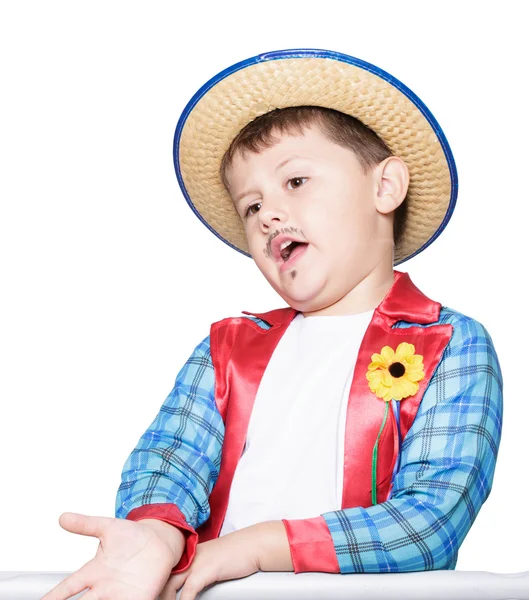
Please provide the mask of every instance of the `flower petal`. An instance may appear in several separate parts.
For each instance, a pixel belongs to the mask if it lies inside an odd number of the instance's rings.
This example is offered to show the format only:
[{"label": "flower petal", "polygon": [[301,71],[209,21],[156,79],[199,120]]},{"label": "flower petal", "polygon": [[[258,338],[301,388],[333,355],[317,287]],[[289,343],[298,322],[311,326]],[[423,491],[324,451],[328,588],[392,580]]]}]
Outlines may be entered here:
[{"label": "flower petal", "polygon": [[422,371],[424,367],[422,363],[423,362],[419,363],[408,363],[407,366],[407,371],[413,372],[417,372]]},{"label": "flower petal", "polygon": [[401,342],[398,346],[396,352],[396,360],[401,362],[406,360],[406,361],[414,355],[415,348],[414,345],[406,342]]},{"label": "flower petal", "polygon": [[402,399],[401,387],[401,383],[399,380],[395,380],[393,385],[391,389],[391,394],[393,399],[398,400]]},{"label": "flower petal", "polygon": [[373,386],[370,382],[369,386],[372,392],[376,394],[376,396],[380,398],[384,397],[387,393],[387,388],[381,384],[377,385],[379,386]]},{"label": "flower petal", "polygon": [[370,363],[368,367],[368,370],[372,370],[380,368],[387,368],[388,365],[382,360],[378,361],[378,360]]},{"label": "flower petal", "polygon": [[401,382],[396,380],[393,386],[392,387],[391,392],[392,398],[396,400],[402,400]]},{"label": "flower petal", "polygon": [[405,376],[406,379],[412,382],[417,382],[422,380],[425,376],[424,372],[420,371],[408,371]]},{"label": "flower petal", "polygon": [[382,375],[382,383],[387,387],[391,387],[394,379],[391,375],[387,369],[385,369],[381,371]]},{"label": "flower petal", "polygon": [[383,359],[388,365],[394,362],[395,353],[394,352],[392,348],[388,346],[384,346],[382,349],[381,354]]},{"label": "flower petal", "polygon": [[414,382],[409,381],[402,378],[399,382],[399,386],[397,394],[393,397],[401,399],[408,397],[415,394],[418,388],[418,384]]},{"label": "flower petal", "polygon": [[392,398],[391,393],[389,392],[383,396],[383,400],[386,402],[390,402]]},{"label": "flower petal", "polygon": [[374,371],[371,371],[367,373],[366,372],[366,377],[371,384],[373,384],[373,386],[377,387],[381,384],[382,380],[382,371],[378,370]]}]

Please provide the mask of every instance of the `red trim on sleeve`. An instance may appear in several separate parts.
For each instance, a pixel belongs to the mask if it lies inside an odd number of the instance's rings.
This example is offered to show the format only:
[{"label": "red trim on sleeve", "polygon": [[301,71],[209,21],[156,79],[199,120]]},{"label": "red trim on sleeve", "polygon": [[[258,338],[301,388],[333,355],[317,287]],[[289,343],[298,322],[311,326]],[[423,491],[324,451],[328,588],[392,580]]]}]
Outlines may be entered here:
[{"label": "red trim on sleeve", "polygon": [[127,514],[126,519],[137,521],[145,519],[157,519],[175,526],[185,535],[185,547],[181,559],[171,572],[171,575],[179,573],[183,571],[189,567],[195,555],[198,539],[198,535],[194,528],[187,523],[183,514],[176,505],[168,503],[159,503],[140,506],[132,510]]},{"label": "red trim on sleeve", "polygon": [[340,573],[339,566],[331,534],[323,516],[314,518],[298,520],[282,520],[285,526],[290,546],[292,560],[295,573],[310,572]]}]

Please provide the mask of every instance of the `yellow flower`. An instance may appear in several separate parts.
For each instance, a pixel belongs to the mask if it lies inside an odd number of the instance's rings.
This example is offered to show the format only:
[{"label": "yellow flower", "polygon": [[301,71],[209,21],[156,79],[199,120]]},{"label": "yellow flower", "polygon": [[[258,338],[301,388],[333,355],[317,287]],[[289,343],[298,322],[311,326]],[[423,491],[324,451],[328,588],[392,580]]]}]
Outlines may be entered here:
[{"label": "yellow flower", "polygon": [[398,401],[416,393],[419,386],[418,382],[424,378],[423,356],[414,354],[415,348],[413,344],[403,342],[398,345],[396,352],[390,346],[384,346],[379,354],[373,353],[366,375],[371,390],[378,397],[389,403],[393,399]]}]

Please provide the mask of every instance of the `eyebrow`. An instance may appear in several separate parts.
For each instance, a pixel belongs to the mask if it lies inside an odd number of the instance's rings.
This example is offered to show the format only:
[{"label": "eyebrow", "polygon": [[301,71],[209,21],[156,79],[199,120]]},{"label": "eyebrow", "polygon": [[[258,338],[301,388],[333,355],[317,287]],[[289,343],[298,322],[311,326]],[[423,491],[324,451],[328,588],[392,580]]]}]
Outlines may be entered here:
[{"label": "eyebrow", "polygon": [[259,193],[255,190],[247,190],[249,191],[245,191],[240,194],[234,199],[234,203],[237,204],[246,196],[253,193]]},{"label": "eyebrow", "polygon": [[[275,174],[283,167],[290,162],[296,159],[306,159],[309,157],[297,156],[299,155],[295,155],[288,157],[279,163],[274,170]],[[237,196],[234,201],[237,205],[241,199],[247,195],[254,193],[259,193],[255,190],[249,190],[243,192]]]},{"label": "eyebrow", "polygon": [[296,159],[307,158],[305,157],[300,156],[296,155],[295,155],[288,157],[280,163],[277,166],[274,171],[275,172],[279,171],[280,169],[288,163]]}]

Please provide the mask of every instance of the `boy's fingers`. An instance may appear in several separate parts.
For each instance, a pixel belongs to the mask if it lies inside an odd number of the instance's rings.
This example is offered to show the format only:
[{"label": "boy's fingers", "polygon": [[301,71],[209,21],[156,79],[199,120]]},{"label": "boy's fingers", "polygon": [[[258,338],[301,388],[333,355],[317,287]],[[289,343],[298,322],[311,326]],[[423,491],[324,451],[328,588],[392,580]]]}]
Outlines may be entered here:
[{"label": "boy's fingers", "polygon": [[205,579],[200,580],[196,579],[188,579],[184,585],[181,592],[180,600],[195,600],[197,595],[210,583],[209,580]]},{"label": "boy's fingers", "polygon": [[161,592],[160,591],[159,600],[175,600],[176,592],[180,589],[187,579],[188,573],[181,573],[179,574],[170,576],[167,582]]},{"label": "boy's fingers", "polygon": [[[81,592],[89,586],[83,568],[67,577],[40,599],[43,600],[65,600]],[[82,596],[83,600],[89,600],[91,592],[89,592]]]},{"label": "boy's fingers", "polygon": [[59,519],[59,523],[63,529],[75,533],[86,536],[91,536],[100,538],[103,534],[106,526],[114,520],[107,517],[101,517],[85,515],[77,513],[67,512],[61,515]]},{"label": "boy's fingers", "polygon": [[88,590],[85,594],[82,595],[80,600],[100,600],[101,596],[100,594],[92,590]]}]

